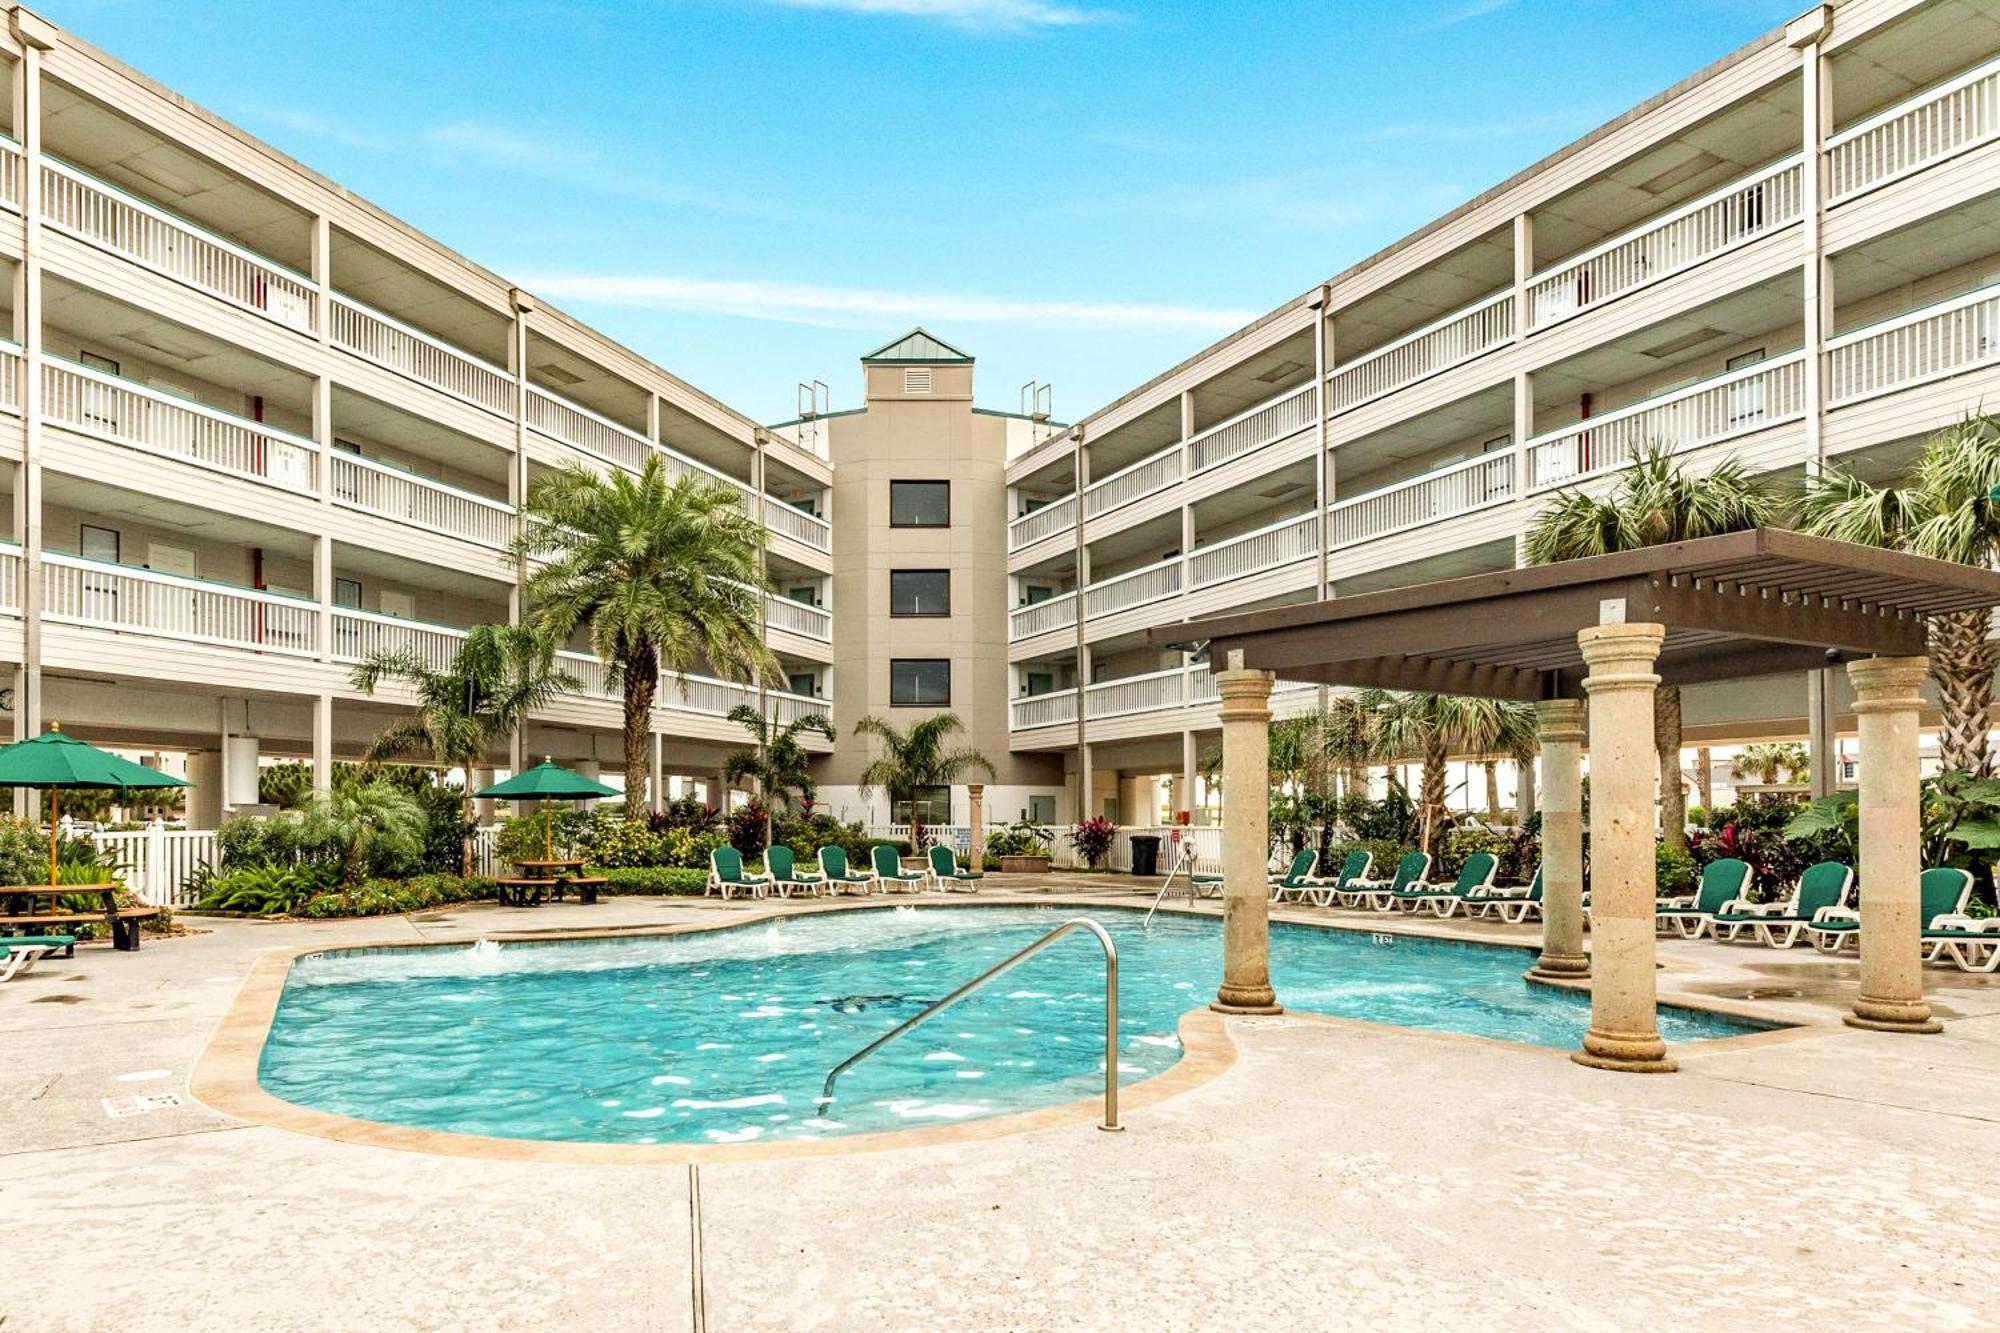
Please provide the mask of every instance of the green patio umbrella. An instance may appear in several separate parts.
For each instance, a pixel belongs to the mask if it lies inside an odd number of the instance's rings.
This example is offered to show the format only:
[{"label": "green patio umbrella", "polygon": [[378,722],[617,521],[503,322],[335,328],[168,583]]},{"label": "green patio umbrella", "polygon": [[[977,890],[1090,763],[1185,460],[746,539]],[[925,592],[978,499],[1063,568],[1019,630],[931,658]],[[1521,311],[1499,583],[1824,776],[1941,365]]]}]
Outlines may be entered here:
[{"label": "green patio umbrella", "polygon": [[545,758],[543,763],[474,794],[476,799],[541,799],[544,803],[545,825],[545,857],[552,860],[552,812],[547,803],[554,799],[587,800],[619,795],[618,791],[570,769],[555,764],[551,758]]},{"label": "green patio umbrella", "polygon": [[59,805],[59,791],[64,788],[109,788],[123,791],[191,786],[187,781],[124,759],[61,732],[54,723],[48,732],[0,748],[0,788],[46,788],[50,794],[49,824],[50,832],[49,884],[57,884]]}]

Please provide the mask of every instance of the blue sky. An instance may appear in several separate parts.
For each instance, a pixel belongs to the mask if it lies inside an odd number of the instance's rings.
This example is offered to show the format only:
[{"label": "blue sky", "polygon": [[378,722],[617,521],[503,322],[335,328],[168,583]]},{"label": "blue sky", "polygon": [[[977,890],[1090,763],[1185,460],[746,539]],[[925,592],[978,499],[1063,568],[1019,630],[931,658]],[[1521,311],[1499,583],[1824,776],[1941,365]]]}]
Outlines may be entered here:
[{"label": "blue sky", "polygon": [[614,335],[733,406],[768,421],[791,416],[797,380],[827,379],[837,406],[858,397],[858,354],[918,322],[979,356],[981,403],[1011,408],[1023,380],[1053,382],[1058,417],[1073,420],[1794,14],[1804,0],[1302,0],[505,0],[397,4],[311,0],[41,0],[41,12],[458,249]]}]

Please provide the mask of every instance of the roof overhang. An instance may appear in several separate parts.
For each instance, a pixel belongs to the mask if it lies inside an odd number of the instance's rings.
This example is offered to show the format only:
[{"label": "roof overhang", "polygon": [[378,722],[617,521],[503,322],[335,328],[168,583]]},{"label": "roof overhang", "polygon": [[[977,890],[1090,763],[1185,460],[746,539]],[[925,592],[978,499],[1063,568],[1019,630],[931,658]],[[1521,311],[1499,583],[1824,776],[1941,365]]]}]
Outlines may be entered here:
[{"label": "roof overhang", "polygon": [[1541,566],[1478,575],[1153,629],[1148,637],[1155,646],[1209,645],[1212,670],[1235,665],[1270,670],[1289,680],[1529,700],[1579,697],[1584,668],[1576,633],[1600,623],[1659,623],[1668,628],[1657,669],[1664,684],[1680,685],[1803,670],[1874,655],[1906,656],[1925,653],[1928,616],[2000,605],[2000,572],[1778,530],[1760,529]]}]

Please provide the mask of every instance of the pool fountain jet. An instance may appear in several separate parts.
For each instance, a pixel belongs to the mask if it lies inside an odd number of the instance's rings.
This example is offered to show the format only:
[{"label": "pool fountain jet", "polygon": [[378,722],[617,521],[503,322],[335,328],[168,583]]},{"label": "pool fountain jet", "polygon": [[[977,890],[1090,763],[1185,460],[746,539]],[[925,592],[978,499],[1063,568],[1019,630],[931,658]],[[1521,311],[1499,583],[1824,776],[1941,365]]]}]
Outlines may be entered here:
[{"label": "pool fountain jet", "polygon": [[501,945],[496,941],[486,938],[481,938],[468,949],[468,958],[480,962],[497,962],[501,951]]}]

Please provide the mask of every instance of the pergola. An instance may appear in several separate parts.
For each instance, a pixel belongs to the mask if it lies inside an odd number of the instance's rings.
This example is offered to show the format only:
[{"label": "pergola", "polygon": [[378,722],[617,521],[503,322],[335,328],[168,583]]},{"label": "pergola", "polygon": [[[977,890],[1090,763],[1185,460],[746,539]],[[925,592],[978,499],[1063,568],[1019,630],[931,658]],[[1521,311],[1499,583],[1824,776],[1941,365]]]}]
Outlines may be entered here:
[{"label": "pergola", "polygon": [[[2000,605],[2000,573],[1769,528],[1158,628],[1149,637],[1161,647],[1207,643],[1221,701],[1224,792],[1255,793],[1268,788],[1268,700],[1274,678],[1533,701],[1538,713],[1542,760],[1544,946],[1530,977],[1591,979],[1592,1020],[1576,1061],[1605,1069],[1664,1072],[1675,1068],[1657,1031],[1655,967],[1655,758],[1653,697],[1658,684],[1683,685],[1845,664],[1856,693],[1860,736],[1861,987],[1848,1023],[1884,1031],[1937,1032],[1923,993],[1920,932],[1918,719],[1929,616]],[[1227,1012],[1277,1012],[1268,966],[1266,803],[1241,799],[1224,807],[1225,974],[1214,1007]],[[1592,755],[1591,955],[1583,952],[1581,758],[1587,723]]]}]

